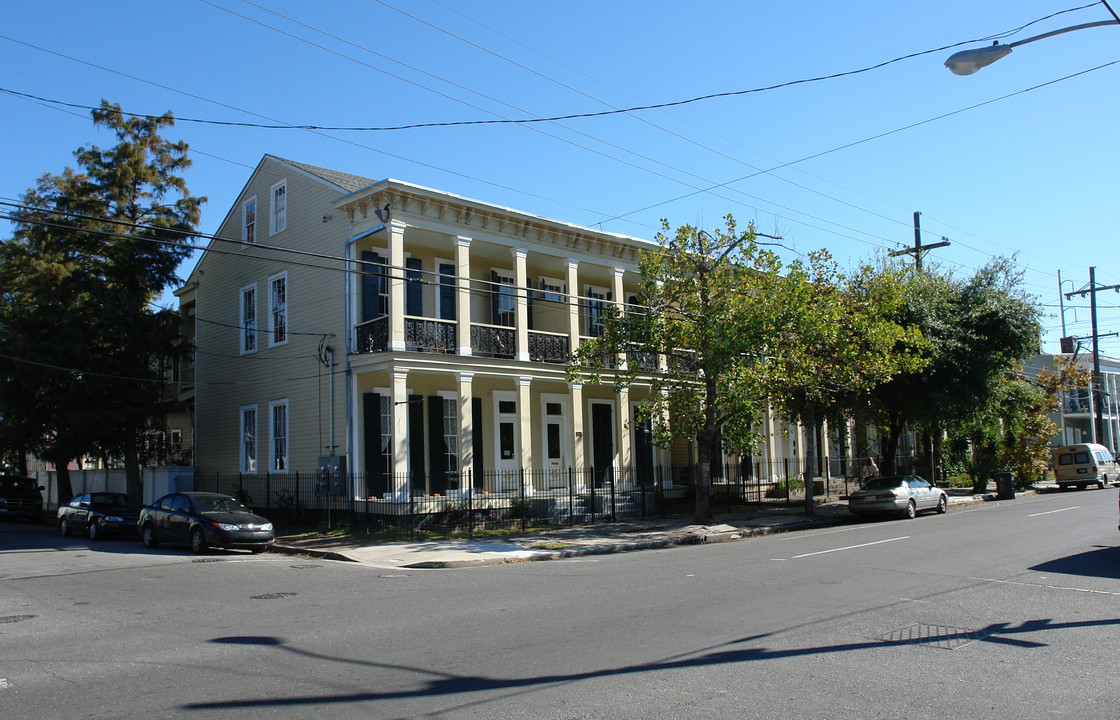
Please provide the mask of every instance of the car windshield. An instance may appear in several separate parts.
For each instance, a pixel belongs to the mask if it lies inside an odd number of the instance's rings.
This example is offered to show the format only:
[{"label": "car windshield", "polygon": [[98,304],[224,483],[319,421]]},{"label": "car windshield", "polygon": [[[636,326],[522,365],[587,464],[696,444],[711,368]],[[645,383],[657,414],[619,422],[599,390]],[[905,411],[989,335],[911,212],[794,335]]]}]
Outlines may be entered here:
[{"label": "car windshield", "polygon": [[95,493],[91,495],[90,504],[95,506],[106,507],[111,507],[125,509],[135,509],[137,506],[130,496],[116,493]]},{"label": "car windshield", "polygon": [[36,490],[34,483],[31,479],[12,477],[0,478],[0,490],[10,491],[15,490]]},{"label": "car windshield", "polygon": [[872,479],[863,485],[861,489],[868,490],[886,490],[898,488],[903,484],[906,476],[886,476]]},{"label": "car windshield", "polygon": [[232,497],[221,495],[201,495],[193,497],[194,501],[203,511],[212,512],[234,512],[249,513],[252,511],[238,500]]}]

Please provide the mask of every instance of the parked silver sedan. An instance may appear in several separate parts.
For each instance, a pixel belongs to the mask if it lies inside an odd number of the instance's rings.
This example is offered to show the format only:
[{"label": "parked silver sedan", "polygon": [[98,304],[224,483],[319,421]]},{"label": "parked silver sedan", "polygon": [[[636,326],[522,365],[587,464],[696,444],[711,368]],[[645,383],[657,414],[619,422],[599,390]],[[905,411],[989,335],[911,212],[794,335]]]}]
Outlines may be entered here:
[{"label": "parked silver sedan", "polygon": [[848,508],[853,514],[866,515],[900,513],[909,518],[915,517],[918,512],[925,510],[936,510],[939,514],[947,511],[948,501],[946,493],[917,475],[892,475],[869,479],[858,491],[849,494]]}]

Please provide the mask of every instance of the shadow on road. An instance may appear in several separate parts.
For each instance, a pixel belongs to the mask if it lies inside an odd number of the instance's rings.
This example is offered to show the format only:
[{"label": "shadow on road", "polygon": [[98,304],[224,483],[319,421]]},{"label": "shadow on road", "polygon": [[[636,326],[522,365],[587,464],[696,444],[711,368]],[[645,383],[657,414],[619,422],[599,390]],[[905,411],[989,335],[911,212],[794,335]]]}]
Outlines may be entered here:
[{"label": "shadow on road", "polygon": [[1090,577],[1095,577],[1120,580],[1120,547],[1101,547],[1094,550],[1049,561],[1028,568],[1033,571]]}]

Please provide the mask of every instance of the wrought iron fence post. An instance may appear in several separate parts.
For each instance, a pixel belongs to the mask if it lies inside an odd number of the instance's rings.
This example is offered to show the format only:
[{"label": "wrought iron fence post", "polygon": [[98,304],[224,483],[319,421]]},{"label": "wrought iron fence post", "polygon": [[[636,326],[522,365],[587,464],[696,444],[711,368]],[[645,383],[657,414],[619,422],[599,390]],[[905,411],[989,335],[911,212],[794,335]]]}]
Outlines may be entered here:
[{"label": "wrought iron fence post", "polygon": [[568,490],[569,494],[568,498],[569,518],[569,527],[574,526],[574,488],[573,484],[574,480],[574,475],[572,466],[568,466]]},{"label": "wrought iron fence post", "polygon": [[525,489],[525,472],[523,467],[518,469],[519,483],[519,508],[521,531],[525,533],[526,527],[526,517],[527,513]]},{"label": "wrought iron fence post", "polygon": [[406,489],[409,507],[409,536],[410,540],[415,539],[415,499],[413,494],[412,481],[412,473],[406,473]]},{"label": "wrought iron fence post", "polygon": [[610,484],[610,513],[607,521],[617,521],[616,492],[616,485],[615,468],[613,464],[608,468],[608,480]]},{"label": "wrought iron fence post", "polygon": [[464,484],[466,485],[467,499],[468,523],[468,536],[473,537],[474,516],[473,509],[473,499],[474,491],[472,470],[468,469],[466,471],[466,483],[463,482],[463,471],[460,472],[460,493],[462,493]]},{"label": "wrought iron fence post", "polygon": [[596,471],[593,464],[590,468],[591,474],[589,480],[589,487],[590,499],[589,512],[590,514],[589,521],[593,523],[595,519],[595,493]]},{"label": "wrought iron fence post", "polygon": [[789,457],[783,459],[783,466],[786,490],[786,502],[787,506],[791,503],[790,492]]},{"label": "wrought iron fence post", "polygon": [[[641,505],[640,516],[642,520],[646,519],[646,484],[643,477],[640,481],[639,498]],[[634,471],[636,478],[636,467]]]}]

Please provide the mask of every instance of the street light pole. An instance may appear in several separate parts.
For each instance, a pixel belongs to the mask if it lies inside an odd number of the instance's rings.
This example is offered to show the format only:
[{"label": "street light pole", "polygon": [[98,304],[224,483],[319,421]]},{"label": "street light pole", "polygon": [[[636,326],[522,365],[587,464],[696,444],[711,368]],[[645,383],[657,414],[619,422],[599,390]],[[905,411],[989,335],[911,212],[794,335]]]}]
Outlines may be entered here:
[{"label": "street light pole", "polygon": [[1022,40],[1007,44],[1001,44],[997,41],[990,46],[966,50],[955,53],[946,60],[944,64],[955,74],[963,76],[972,74],[1006,56],[1016,47],[1033,42],[1073,31],[1102,26],[1120,24],[1120,17],[1107,0],[1100,0],[1107,9],[1114,19],[1081,24],[1056,30]]}]

